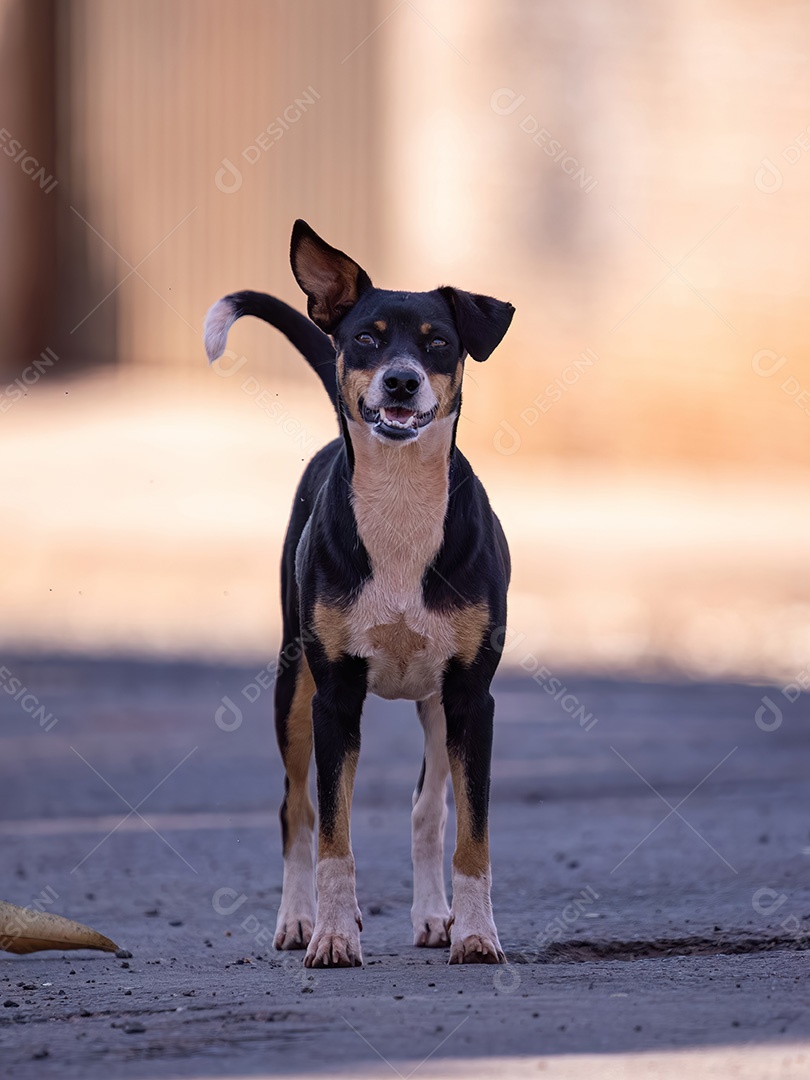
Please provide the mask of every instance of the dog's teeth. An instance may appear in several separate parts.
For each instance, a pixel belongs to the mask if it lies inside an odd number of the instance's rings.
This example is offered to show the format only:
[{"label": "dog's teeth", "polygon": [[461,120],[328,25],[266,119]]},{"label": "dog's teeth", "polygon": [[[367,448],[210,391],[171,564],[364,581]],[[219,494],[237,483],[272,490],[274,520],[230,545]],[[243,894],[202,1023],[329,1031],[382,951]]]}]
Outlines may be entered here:
[{"label": "dog's teeth", "polygon": [[379,416],[387,425],[405,429],[418,426],[418,419],[415,413],[411,413],[406,421],[404,422],[394,417],[389,416],[385,408],[379,409]]}]

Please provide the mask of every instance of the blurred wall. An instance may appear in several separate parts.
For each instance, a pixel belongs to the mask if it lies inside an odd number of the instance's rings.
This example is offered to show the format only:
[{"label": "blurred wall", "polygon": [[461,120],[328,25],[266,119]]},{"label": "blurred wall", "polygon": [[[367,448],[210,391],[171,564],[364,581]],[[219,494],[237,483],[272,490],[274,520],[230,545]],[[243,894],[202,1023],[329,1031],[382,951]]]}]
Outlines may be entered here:
[{"label": "blurred wall", "polygon": [[[0,256],[1,271],[11,277],[33,222],[39,225],[46,211],[59,214],[60,232],[38,256],[37,302],[59,322],[55,338],[26,332],[31,312],[8,305],[17,343],[1,357],[6,374],[13,375],[49,344],[60,357],[64,371],[80,359],[128,365],[199,365],[202,359],[200,329],[205,309],[223,293],[244,287],[262,288],[299,300],[286,257],[292,219],[305,213],[328,235],[349,234],[371,260],[379,244],[375,174],[378,93],[374,50],[362,51],[346,66],[340,60],[364,34],[373,0],[357,0],[344,9],[312,2],[297,4],[268,0],[65,0],[55,5],[7,0],[3,43],[17,56],[16,77],[45,52],[38,34],[55,34],[58,44],[52,87],[40,88],[32,71],[25,87],[9,84],[7,97],[18,103],[14,124],[55,168],[57,188],[48,194],[5,160],[1,178],[14,193],[22,229]],[[48,159],[46,131],[58,131],[58,155]],[[279,346],[266,331],[255,339],[264,354]],[[45,269],[59,265],[58,290],[49,289]]]},{"label": "blurred wall", "polygon": [[[801,49],[807,9],[751,6],[581,1],[568,9],[524,0],[324,3],[275,0],[2,0],[2,35],[10,128],[59,181],[46,191],[9,156],[0,156],[0,186],[9,241],[0,253],[3,314],[10,333],[0,362],[10,379],[46,347],[59,355],[62,373],[81,362],[199,369],[201,319],[212,300],[239,287],[265,288],[301,304],[286,258],[290,224],[299,214],[365,264],[382,286],[431,287],[442,280],[507,297],[519,307],[516,322],[485,381],[471,367],[461,437],[481,450],[621,462],[804,466],[810,418],[805,194],[810,166],[809,70]],[[263,327],[241,323],[231,345],[280,378],[306,379],[282,342]]]},{"label": "blurred wall", "polygon": [[512,331],[492,362],[510,374],[486,379],[486,394],[468,390],[467,436],[480,434],[505,455],[516,452],[647,464],[805,466],[810,428],[810,245],[806,206],[810,173],[810,71],[803,46],[809,8],[726,3],[638,4],[585,0],[566,6],[511,0],[496,4],[437,1],[397,11],[400,34],[419,44],[419,63],[393,31],[380,30],[390,116],[385,159],[397,210],[387,219],[391,280],[404,264],[424,288],[444,279],[509,297],[518,308]]},{"label": "blurred wall", "polygon": [[0,372],[13,376],[52,341],[53,333],[53,298],[57,288],[56,262],[57,201],[53,194],[56,165],[55,75],[56,69],[55,17],[53,0],[0,0],[0,219],[0,319],[4,347],[0,352]]}]

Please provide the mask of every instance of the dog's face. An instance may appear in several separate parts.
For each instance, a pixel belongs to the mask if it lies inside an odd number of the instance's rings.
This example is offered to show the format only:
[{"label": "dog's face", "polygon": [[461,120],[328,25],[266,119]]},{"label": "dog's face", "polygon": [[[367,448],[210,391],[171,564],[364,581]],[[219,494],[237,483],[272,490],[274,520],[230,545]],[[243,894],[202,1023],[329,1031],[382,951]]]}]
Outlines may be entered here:
[{"label": "dog's face", "polygon": [[406,441],[415,440],[432,421],[451,416],[458,411],[463,369],[463,351],[452,314],[446,301],[437,293],[406,294],[372,289],[366,292],[337,326],[334,336],[337,352],[337,378],[344,404],[351,419],[368,424],[374,435],[384,440]]},{"label": "dog's face", "polygon": [[454,417],[459,411],[464,360],[467,353],[480,362],[487,358],[501,340],[510,323],[514,309],[510,304],[447,287],[419,294],[374,289],[367,274],[350,257],[326,244],[301,220],[293,229],[291,260],[295,277],[307,295],[310,318],[325,332],[331,334],[336,347],[337,381],[348,419],[367,426],[375,437],[392,444],[414,441],[434,421]]}]

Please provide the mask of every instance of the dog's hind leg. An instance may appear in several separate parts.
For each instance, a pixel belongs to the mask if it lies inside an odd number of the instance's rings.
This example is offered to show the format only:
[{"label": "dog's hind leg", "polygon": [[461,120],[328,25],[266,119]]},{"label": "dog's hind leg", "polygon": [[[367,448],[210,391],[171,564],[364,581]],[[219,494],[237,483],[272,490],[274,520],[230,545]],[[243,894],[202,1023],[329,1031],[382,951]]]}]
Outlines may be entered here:
[{"label": "dog's hind leg", "polygon": [[308,775],[312,749],[312,699],[315,688],[311,673],[299,639],[293,639],[283,648],[279,658],[275,688],[275,716],[277,737],[285,768],[285,792],[280,812],[284,863],[282,896],[274,940],[275,949],[304,949],[312,938],[316,911],[313,837],[315,814],[309,791]]},{"label": "dog's hind leg", "polygon": [[412,825],[412,856],[414,879],[414,892],[411,912],[415,946],[446,947],[450,942],[448,927],[450,915],[444,884],[444,835],[447,817],[447,781],[450,771],[446,742],[446,723],[441,697],[437,694],[417,704],[418,714],[424,730],[425,746],[422,770],[413,798]]}]

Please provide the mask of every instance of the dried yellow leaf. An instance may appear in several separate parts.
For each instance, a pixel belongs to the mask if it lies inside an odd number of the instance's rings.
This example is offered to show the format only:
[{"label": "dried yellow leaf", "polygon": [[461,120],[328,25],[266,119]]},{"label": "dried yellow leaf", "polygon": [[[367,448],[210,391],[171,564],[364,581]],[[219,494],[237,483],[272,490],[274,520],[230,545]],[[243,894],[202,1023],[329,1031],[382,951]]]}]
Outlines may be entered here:
[{"label": "dried yellow leaf", "polygon": [[92,949],[115,953],[119,947],[107,937],[84,925],[58,915],[0,901],[0,950],[18,954],[47,950]]}]

